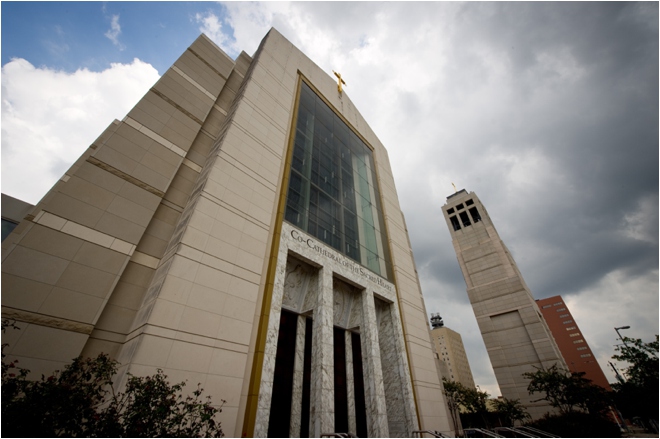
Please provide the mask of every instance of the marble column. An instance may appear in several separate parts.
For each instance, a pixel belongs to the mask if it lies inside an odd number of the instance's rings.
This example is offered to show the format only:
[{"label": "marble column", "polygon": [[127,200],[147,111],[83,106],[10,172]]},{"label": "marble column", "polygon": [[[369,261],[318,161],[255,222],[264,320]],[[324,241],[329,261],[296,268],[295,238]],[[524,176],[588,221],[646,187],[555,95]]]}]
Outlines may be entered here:
[{"label": "marble column", "polygon": [[408,430],[407,437],[412,436],[412,431],[419,430],[419,426],[418,422],[410,372],[402,325],[397,301],[389,306],[389,311],[393,325],[393,337],[398,355],[399,371],[401,379],[406,425]]},{"label": "marble column", "polygon": [[402,343],[402,332],[397,318],[395,305],[382,300],[376,300],[376,309],[379,326],[379,338],[387,404],[389,433],[391,437],[410,437],[414,429],[409,405],[412,401],[412,392],[407,365],[405,347]]},{"label": "marble column", "polygon": [[278,260],[271,299],[271,306],[269,314],[261,380],[259,391],[257,413],[254,432],[254,437],[267,437],[270,414],[276,357],[283,295],[284,291],[284,284],[286,279],[287,251],[286,246],[281,246],[278,256]]},{"label": "marble column", "polygon": [[303,378],[304,366],[304,355],[306,324],[306,317],[299,314],[297,324],[295,357],[294,364],[294,371],[292,395],[292,402],[290,426],[289,437],[300,437],[302,409]]},{"label": "marble column", "polygon": [[361,342],[364,373],[368,433],[369,437],[389,437],[388,421],[381,361],[377,320],[373,292],[366,289],[362,294],[362,313]]},{"label": "marble column", "polygon": [[320,268],[318,279],[319,284],[316,307],[314,311],[312,358],[312,392],[311,397],[312,403],[310,425],[312,437],[319,437],[323,434],[334,432],[334,393],[333,328],[333,286],[332,271],[328,268]]},{"label": "marble column", "polygon": [[354,384],[352,344],[351,331],[345,331],[345,341],[346,363],[346,379],[347,391],[348,413],[349,432],[357,436],[357,434],[355,404],[355,391]]}]

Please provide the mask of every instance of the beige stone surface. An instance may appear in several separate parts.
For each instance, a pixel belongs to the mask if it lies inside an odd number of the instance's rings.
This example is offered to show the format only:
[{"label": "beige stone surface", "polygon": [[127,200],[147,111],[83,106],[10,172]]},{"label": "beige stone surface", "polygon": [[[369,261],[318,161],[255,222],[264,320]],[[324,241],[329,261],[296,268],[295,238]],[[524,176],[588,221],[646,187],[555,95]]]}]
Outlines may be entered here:
[{"label": "beige stone surface", "polygon": [[51,285],[11,274],[5,271],[2,275],[3,306],[7,306],[18,309],[27,311],[36,312],[53,288],[53,285]]},{"label": "beige stone surface", "polygon": [[13,339],[6,340],[3,334],[3,342],[10,343],[5,351],[8,359],[19,359],[19,364],[23,367],[31,370],[32,376],[39,376],[43,373],[49,376],[55,370],[68,363],[79,354],[88,336],[84,334],[35,324],[16,323],[20,330],[13,331]]}]

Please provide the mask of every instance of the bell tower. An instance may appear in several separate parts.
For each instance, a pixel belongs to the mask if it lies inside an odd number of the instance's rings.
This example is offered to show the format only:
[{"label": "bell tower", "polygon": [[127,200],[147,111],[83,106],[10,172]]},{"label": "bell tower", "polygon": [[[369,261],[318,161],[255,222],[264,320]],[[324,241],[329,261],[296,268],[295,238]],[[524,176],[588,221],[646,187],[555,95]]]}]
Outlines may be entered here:
[{"label": "bell tower", "polygon": [[538,368],[548,368],[555,364],[567,370],[566,365],[543,317],[510,252],[500,238],[485,208],[475,193],[461,189],[448,197],[442,211],[452,237],[452,241],[467,287],[467,292],[503,397],[510,399],[519,399],[535,420],[553,409],[544,401],[535,401],[539,397],[530,397],[527,391],[529,381],[521,375],[526,372],[533,372]]}]

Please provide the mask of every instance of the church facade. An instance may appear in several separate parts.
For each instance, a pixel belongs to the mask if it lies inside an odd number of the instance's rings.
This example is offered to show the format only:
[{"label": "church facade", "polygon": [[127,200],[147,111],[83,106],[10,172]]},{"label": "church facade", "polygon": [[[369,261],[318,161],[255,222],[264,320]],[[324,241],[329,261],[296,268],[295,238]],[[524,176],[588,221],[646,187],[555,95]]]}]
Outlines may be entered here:
[{"label": "church facade", "polygon": [[243,53],[234,61],[203,35],[199,37],[121,121],[114,121],[2,243],[2,316],[16,321],[21,330],[3,336],[8,355],[36,374],[49,373],[77,357],[107,353],[120,362],[120,385],[128,374],[145,375],[162,368],[172,381],[200,382],[206,393],[225,401],[220,418],[226,436],[318,437],[332,432],[349,432],[360,436],[411,437],[416,430],[435,430],[451,434],[419,282],[386,150],[338,84],[273,28],[252,57]]}]

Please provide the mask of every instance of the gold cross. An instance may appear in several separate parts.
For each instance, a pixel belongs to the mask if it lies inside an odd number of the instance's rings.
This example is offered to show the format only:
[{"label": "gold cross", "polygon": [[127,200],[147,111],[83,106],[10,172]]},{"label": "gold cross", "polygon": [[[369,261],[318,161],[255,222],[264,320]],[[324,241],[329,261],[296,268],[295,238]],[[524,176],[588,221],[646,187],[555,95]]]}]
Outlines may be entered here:
[{"label": "gold cross", "polygon": [[336,72],[333,69],[333,72],[338,79],[338,92],[341,93],[342,93],[342,84],[346,85],[345,81],[342,79],[341,74]]}]

